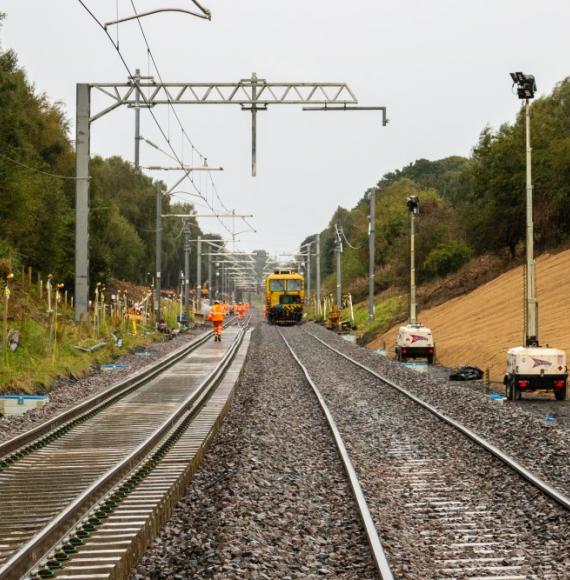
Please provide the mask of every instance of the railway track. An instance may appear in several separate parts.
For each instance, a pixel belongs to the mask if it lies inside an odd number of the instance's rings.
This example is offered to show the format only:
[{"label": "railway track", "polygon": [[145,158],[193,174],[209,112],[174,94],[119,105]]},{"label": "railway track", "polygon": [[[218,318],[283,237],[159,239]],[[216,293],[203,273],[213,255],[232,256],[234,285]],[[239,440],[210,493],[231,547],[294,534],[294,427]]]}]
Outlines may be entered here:
[{"label": "railway track", "polygon": [[348,477],[352,493],[356,502],[360,518],[363,524],[370,546],[374,563],[382,580],[392,580],[393,576],[381,543],[357,475],[348,453],[341,434],[329,409],[317,386],[307,370],[281,331],[278,332],[284,341],[289,351],[302,370],[318,401],[334,439],[335,444]]},{"label": "railway track", "polygon": [[136,375],[55,418],[47,423],[0,446],[0,484],[2,491],[0,510],[0,578],[125,578],[140,554],[166,519],[200,461],[207,443],[225,413],[241,370],[249,342],[249,333],[245,325],[228,327],[222,343],[213,342],[207,333]]},{"label": "railway track", "polygon": [[[296,328],[283,332],[293,354],[309,380],[326,400],[349,450],[354,465],[394,576],[404,578],[472,578],[481,579],[566,578],[570,576],[570,500],[497,449],[458,423],[446,417],[398,385],[307,331]],[[390,578],[378,568],[381,578]]]}]

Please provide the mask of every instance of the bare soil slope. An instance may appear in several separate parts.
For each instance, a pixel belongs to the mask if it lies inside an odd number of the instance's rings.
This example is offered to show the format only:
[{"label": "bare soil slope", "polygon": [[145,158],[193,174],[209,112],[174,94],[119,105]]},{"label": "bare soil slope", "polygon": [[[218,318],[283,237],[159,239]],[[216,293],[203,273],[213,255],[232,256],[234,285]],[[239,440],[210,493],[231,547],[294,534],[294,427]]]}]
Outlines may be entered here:
[{"label": "bare soil slope", "polygon": [[[517,267],[465,295],[419,313],[419,320],[432,329],[436,342],[438,362],[446,366],[457,366],[461,364],[471,364],[490,369],[492,380],[502,380],[507,348],[521,344],[523,324],[523,267]],[[554,255],[546,254],[537,259],[537,277],[539,308],[539,337],[542,345],[550,345],[570,352],[570,333],[567,328],[570,318],[570,249]],[[369,344],[369,348],[379,348],[385,343],[392,353],[399,324]]]}]

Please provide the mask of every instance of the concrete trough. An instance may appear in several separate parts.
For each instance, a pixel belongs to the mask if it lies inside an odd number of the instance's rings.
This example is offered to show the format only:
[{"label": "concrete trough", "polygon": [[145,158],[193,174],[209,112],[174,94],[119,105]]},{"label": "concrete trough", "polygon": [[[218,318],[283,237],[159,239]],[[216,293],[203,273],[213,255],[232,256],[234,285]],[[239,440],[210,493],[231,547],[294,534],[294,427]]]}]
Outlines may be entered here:
[{"label": "concrete trough", "polygon": [[0,396],[0,414],[4,416],[21,415],[30,410],[43,407],[49,400],[48,395],[26,395],[14,394],[12,395],[4,395]]}]

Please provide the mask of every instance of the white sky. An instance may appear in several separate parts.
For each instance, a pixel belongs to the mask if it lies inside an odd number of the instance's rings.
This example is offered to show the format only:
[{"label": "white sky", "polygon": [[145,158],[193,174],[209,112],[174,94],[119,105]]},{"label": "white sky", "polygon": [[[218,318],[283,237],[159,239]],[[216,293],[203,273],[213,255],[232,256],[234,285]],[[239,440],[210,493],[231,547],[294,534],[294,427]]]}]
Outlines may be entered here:
[{"label": "white sky", "polygon": [[[258,114],[258,178],[250,175],[250,115],[235,106],[182,106],[177,109],[188,134],[212,165],[223,165],[225,172],[213,174],[226,206],[253,215],[257,234],[240,234],[240,249],[265,248],[272,252],[294,250],[305,236],[324,228],[338,204],[349,208],[385,173],[421,158],[435,159],[454,154],[468,155],[486,123],[494,127],[513,119],[519,105],[510,88],[509,71],[520,70],[536,75],[540,95],[548,92],[568,74],[570,3],[562,0],[369,0],[349,1],[202,0],[214,15],[210,22],[179,14],[161,14],[142,20],[164,81],[236,81],[254,72],[270,81],[347,81],[362,105],[387,105],[390,125],[383,129],[378,113],[306,113],[298,106],[276,106]],[[74,132],[75,82],[123,82],[127,75],[113,47],[76,0],[0,0],[0,10],[9,13],[0,36],[4,49],[13,48],[39,90],[64,103]],[[117,155],[133,160],[134,113],[123,107],[95,123],[92,128],[92,154]],[[131,68],[147,71],[147,56],[137,22],[123,23],[119,30],[120,46]],[[120,15],[132,14],[130,0],[87,0],[88,5],[102,21],[114,19],[117,1]],[[192,8],[190,0],[134,0],[138,12],[162,6]],[[141,135],[166,148],[149,114],[143,111]],[[141,150],[142,165],[171,164],[167,158],[143,143]],[[180,152],[180,132],[170,114],[170,140]],[[224,232],[211,218],[200,223],[206,231]],[[169,123],[166,106],[156,112],[165,130]],[[160,177],[173,184],[176,177],[162,173]]]}]

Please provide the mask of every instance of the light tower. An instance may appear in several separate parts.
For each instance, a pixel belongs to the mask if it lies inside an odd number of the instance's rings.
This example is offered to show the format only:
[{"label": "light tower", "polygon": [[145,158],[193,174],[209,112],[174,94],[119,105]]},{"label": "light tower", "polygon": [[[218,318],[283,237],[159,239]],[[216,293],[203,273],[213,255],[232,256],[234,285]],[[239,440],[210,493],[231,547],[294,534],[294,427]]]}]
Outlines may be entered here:
[{"label": "light tower", "polygon": [[435,355],[435,346],[431,330],[417,321],[416,288],[415,263],[415,223],[416,217],[419,213],[419,198],[413,194],[407,197],[407,205],[410,215],[410,301],[409,320],[407,325],[400,327],[396,343],[395,351],[397,360],[404,362],[409,359],[422,358],[426,358],[429,364],[433,363]]},{"label": "light tower", "polygon": [[565,352],[558,349],[540,347],[538,335],[538,308],[534,251],[533,211],[532,158],[530,123],[530,102],[536,91],[535,76],[517,72],[510,74],[514,86],[517,85],[517,97],[524,101],[526,146],[526,253],[524,295],[524,315],[523,346],[511,348],[507,352],[507,368],[504,379],[507,396],[511,400],[521,399],[524,391],[543,389],[553,390],[557,400],[564,400],[566,396],[567,369]]}]

